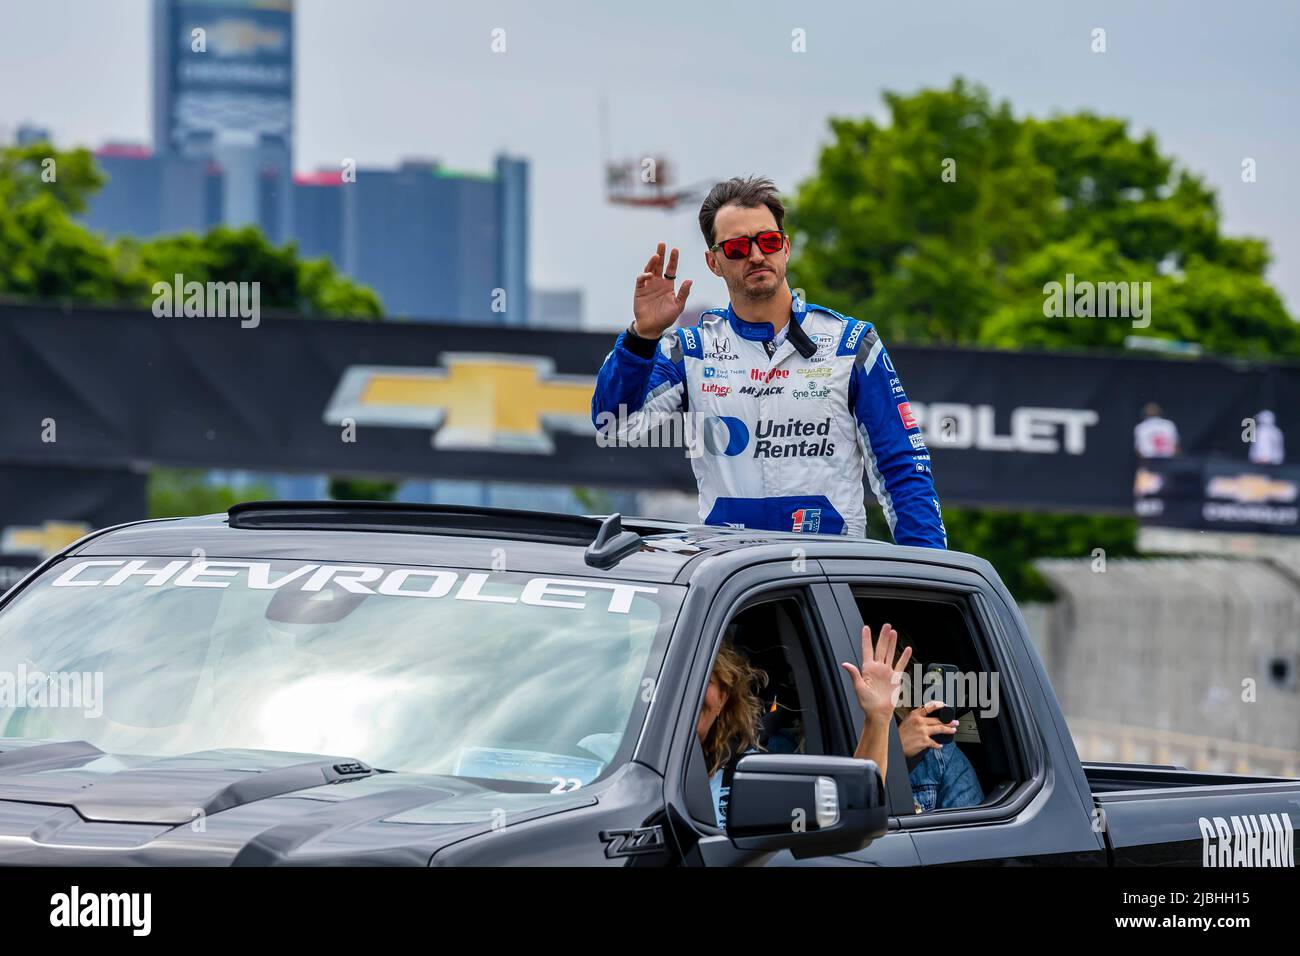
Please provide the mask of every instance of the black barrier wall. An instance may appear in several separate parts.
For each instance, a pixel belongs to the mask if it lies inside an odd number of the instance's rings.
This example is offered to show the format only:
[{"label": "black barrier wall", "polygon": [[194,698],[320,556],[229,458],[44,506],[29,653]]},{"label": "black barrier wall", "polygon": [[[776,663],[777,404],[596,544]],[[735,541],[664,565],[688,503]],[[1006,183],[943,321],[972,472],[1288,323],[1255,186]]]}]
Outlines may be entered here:
[{"label": "black barrier wall", "polygon": [[[682,448],[599,448],[588,416],[592,382],[615,334],[412,323],[265,318],[247,329],[236,319],[157,318],[146,312],[0,306],[0,464],[113,468],[160,465],[694,489],[690,464]],[[1242,421],[1270,408],[1280,429],[1300,441],[1300,367],[1185,360],[889,346],[930,445],[937,488],[945,503],[1132,513],[1135,463],[1133,430],[1146,403],[1156,401],[1179,429],[1183,454],[1246,463]]]},{"label": "black barrier wall", "polygon": [[51,465],[19,465],[0,463],[0,594],[11,586],[46,555],[59,550],[92,530],[146,517],[146,475],[142,472],[117,468],[92,468]]}]

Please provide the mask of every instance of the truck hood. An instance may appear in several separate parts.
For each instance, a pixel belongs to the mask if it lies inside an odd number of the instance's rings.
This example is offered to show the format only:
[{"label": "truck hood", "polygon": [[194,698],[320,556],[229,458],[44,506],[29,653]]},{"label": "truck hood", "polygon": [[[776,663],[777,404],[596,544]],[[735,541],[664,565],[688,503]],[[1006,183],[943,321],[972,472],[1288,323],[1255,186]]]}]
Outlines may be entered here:
[{"label": "truck hood", "polygon": [[411,865],[426,866],[437,849],[489,830],[594,803],[591,794],[511,793],[489,789],[456,777],[376,771],[354,757],[247,750],[214,750],[167,757],[108,754],[83,741],[40,741],[0,738],[0,865]]}]

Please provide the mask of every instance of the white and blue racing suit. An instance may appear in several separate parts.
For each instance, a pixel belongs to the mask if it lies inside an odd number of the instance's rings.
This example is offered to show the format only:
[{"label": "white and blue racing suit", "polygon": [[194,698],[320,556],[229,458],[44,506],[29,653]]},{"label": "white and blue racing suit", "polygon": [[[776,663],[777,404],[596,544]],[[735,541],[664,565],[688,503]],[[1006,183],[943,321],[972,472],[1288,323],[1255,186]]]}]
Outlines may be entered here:
[{"label": "white and blue racing suit", "polygon": [[788,334],[770,357],[763,343],[775,338],[772,324],[746,322],[729,307],[704,313],[698,326],[678,329],[657,342],[622,333],[600,369],[592,402],[592,417],[597,429],[613,429],[622,437],[660,427],[675,413],[689,413],[699,437],[692,457],[703,523],[760,529],[865,536],[863,468],[898,544],[945,548],[947,539],[932,478],[929,453],[891,360],[873,326],[795,298]]}]

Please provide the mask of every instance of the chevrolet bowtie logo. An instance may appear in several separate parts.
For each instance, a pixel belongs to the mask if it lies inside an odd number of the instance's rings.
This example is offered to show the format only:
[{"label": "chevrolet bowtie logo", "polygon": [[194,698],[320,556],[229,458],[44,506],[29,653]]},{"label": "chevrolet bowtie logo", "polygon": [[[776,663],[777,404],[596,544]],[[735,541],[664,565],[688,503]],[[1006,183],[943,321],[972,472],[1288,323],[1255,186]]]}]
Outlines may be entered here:
[{"label": "chevrolet bowtie logo", "polygon": [[1153,495],[1160,492],[1164,486],[1164,477],[1159,473],[1139,467],[1135,475],[1134,494],[1139,497]]},{"label": "chevrolet bowtie logo", "polygon": [[553,453],[554,447],[547,430],[565,430],[585,435],[595,432],[589,417],[594,377],[554,374],[554,365],[550,358],[486,353],[443,353],[441,368],[378,366],[351,366],[345,371],[323,416],[326,423],[336,425],[354,424],[431,429],[435,448],[540,453]]},{"label": "chevrolet bowtie logo", "polygon": [[56,553],[90,532],[91,528],[87,523],[48,521],[39,527],[9,526],[0,531],[0,554],[19,555],[31,555],[47,557]]},{"label": "chevrolet bowtie logo", "polygon": [[1247,503],[1276,502],[1288,502],[1295,501],[1298,495],[1298,490],[1295,482],[1283,479],[1275,479],[1259,474],[1245,473],[1232,476],[1216,476],[1208,482],[1206,493],[1209,497]]}]

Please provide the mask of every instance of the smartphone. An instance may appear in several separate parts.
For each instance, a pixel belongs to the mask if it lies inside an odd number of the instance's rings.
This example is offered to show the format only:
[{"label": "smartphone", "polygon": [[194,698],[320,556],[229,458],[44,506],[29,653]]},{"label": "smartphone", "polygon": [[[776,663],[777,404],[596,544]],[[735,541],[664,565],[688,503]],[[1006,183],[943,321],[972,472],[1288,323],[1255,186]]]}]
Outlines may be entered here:
[{"label": "smartphone", "polygon": [[[959,672],[955,665],[939,663],[930,663],[925,665],[922,677],[926,700],[939,699],[943,700],[945,705],[933,712],[931,716],[945,723],[950,723],[956,719],[956,710],[954,701],[950,700],[951,690],[958,686],[957,679]],[[955,735],[945,734],[938,738],[945,745],[954,739]]]}]

